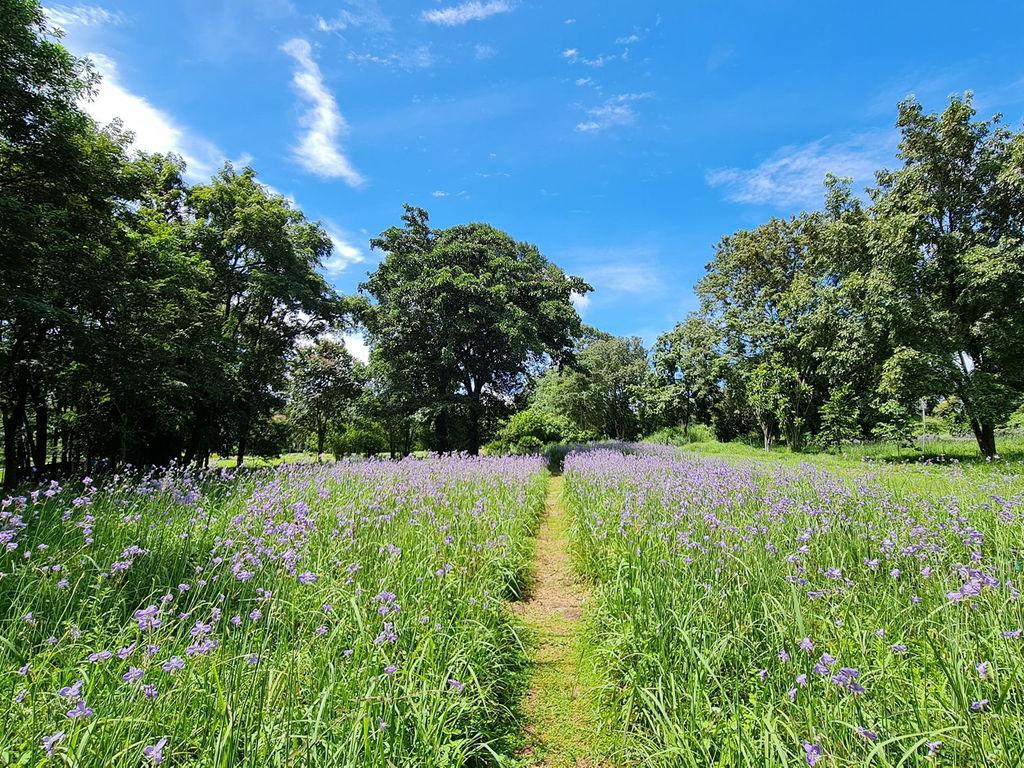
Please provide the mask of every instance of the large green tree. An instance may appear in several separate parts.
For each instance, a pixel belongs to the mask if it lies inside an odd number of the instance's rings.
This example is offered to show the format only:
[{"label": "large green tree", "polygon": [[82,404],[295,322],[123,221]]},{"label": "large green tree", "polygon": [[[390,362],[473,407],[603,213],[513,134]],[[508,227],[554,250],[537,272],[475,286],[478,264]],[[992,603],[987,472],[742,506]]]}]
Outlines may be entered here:
[{"label": "large green tree", "polygon": [[581,278],[569,276],[545,258],[535,246],[517,240],[487,224],[471,224],[438,230],[430,227],[427,212],[406,205],[402,228],[390,228],[371,243],[386,255],[361,288],[369,300],[363,314],[374,356],[407,377],[406,392],[433,412],[437,450],[450,450],[450,423],[455,417],[465,424],[464,448],[472,453],[478,453],[486,424],[492,423],[522,388],[531,363],[545,357],[558,361],[570,354],[581,323],[570,296],[586,294],[591,288]]},{"label": "large green tree", "polygon": [[329,432],[338,426],[361,391],[357,363],[341,342],[328,338],[321,338],[314,344],[299,347],[290,365],[289,399],[288,414],[293,428],[313,437],[318,461],[325,449]]},{"label": "large green tree", "polygon": [[956,395],[962,402],[982,454],[996,456],[995,430],[1024,400],[1024,137],[1002,128],[999,118],[976,120],[971,95],[952,100],[942,114],[928,114],[913,98],[900,104],[897,124],[902,135],[898,154],[904,165],[894,171],[881,172],[874,196],[873,268],[878,284],[892,287],[909,319],[899,344],[920,354],[928,364],[931,376],[923,377],[919,394]]}]

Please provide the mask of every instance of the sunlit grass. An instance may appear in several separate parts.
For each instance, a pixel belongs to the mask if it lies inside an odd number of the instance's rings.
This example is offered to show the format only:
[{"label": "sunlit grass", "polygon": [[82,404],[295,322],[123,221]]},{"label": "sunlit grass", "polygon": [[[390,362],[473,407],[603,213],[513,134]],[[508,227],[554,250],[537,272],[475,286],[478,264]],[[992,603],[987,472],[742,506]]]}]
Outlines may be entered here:
[{"label": "sunlit grass", "polygon": [[1024,563],[1023,482],[1019,476],[936,467],[853,466],[824,469],[808,464],[707,459],[687,454],[633,457],[606,452],[570,456],[565,469],[579,565],[597,584],[588,645],[604,675],[607,716],[632,733],[643,763],[677,766],[803,765],[1019,765],[1024,757],[1024,666],[1021,635],[1024,617],[1017,587]]},{"label": "sunlit grass", "polygon": [[540,459],[451,459],[350,462],[256,470],[241,475],[176,471],[144,478],[117,478],[98,488],[87,480],[5,502],[0,522],[7,551],[0,559],[0,765],[38,765],[48,754],[55,764],[131,767],[163,760],[174,766],[486,765],[511,750],[517,734],[514,709],[523,685],[524,654],[504,600],[518,589],[530,556],[528,540],[542,506],[544,481]]}]

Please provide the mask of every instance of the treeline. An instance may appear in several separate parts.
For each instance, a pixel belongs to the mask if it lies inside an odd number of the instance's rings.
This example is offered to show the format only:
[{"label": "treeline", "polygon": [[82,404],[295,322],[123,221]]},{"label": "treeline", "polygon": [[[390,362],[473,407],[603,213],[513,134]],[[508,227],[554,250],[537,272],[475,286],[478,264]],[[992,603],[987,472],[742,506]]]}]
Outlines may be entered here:
[{"label": "treeline", "polygon": [[854,440],[912,441],[923,412],[974,435],[983,456],[996,456],[996,432],[1024,402],[1024,134],[1008,131],[998,120],[976,121],[970,95],[953,99],[942,114],[928,114],[912,99],[898,105],[899,169],[879,171],[865,200],[852,193],[848,180],[827,177],[824,208],[723,237],[695,290],[701,306],[657,341],[648,357],[639,339],[618,339],[595,333],[583,337],[572,369],[542,375],[525,409],[498,433],[495,449],[527,450],[546,442],[600,438],[632,439],[669,426],[686,433],[694,424],[711,428],[718,440],[757,438],[767,450],[780,440],[796,451],[811,447],[832,449]]},{"label": "treeline", "polygon": [[37,3],[3,0],[0,36],[0,240],[0,408],[3,418],[5,484],[9,487],[28,474],[91,465],[101,459],[116,464],[156,464],[175,460],[205,462],[213,451],[236,450],[240,459],[267,431],[266,413],[279,405],[289,355],[300,338],[314,335],[344,316],[344,302],[326,283],[317,268],[332,246],[324,230],[256,180],[253,170],[226,167],[208,184],[186,185],[178,158],[131,153],[128,135],[116,125],[99,127],[80,108],[97,82],[87,63],[70,55],[54,38]]},{"label": "treeline", "polygon": [[[996,431],[1024,401],[1024,139],[993,120],[977,121],[969,96],[953,100],[942,114],[927,114],[912,100],[899,105],[900,168],[881,172],[865,200],[853,194],[847,181],[829,177],[824,208],[724,237],[696,290],[701,306],[647,351],[640,339],[614,337],[583,325],[572,302],[592,289],[547,260],[535,247],[483,223],[434,229],[425,211],[407,205],[401,222],[370,242],[384,257],[355,296],[340,296],[324,281],[321,264],[332,243],[322,228],[246,170],[227,166],[208,183],[188,184],[180,158],[131,152],[130,137],[117,125],[97,126],[80,107],[95,87],[96,75],[58,43],[36,0],[0,0],[0,367],[5,484],[104,465],[208,462],[212,455],[276,455],[288,450],[402,456],[415,450],[528,451],[552,442],[640,438],[664,427],[688,432],[697,424],[724,440],[757,436],[767,449],[780,440],[796,450],[862,439],[909,441],[922,405],[973,432],[984,456],[996,455]],[[353,359],[338,335],[362,327],[371,351],[368,365]]]},{"label": "treeline", "polygon": [[[81,109],[98,82],[89,64],[66,51],[35,0],[0,0],[0,329],[0,403],[4,440],[4,485],[85,468],[209,461],[212,454],[271,455],[290,449],[401,455],[416,449],[477,451],[501,420],[521,406],[525,386],[535,370],[569,356],[581,324],[570,297],[590,290],[581,279],[568,277],[534,248],[484,224],[433,230],[424,211],[407,206],[403,227],[389,229],[372,243],[386,255],[357,298],[339,296],[322,277],[321,263],[333,246],[322,228],[257,179],[254,170],[226,167],[209,183],[188,185],[180,158],[131,152],[131,137],[117,125],[99,126]],[[375,351],[369,367],[353,359],[336,334],[362,324]]]},{"label": "treeline", "polygon": [[701,308],[659,339],[654,353],[658,372],[668,384],[681,423],[709,423],[722,440],[756,431],[767,448],[780,439],[798,451],[809,441],[831,447],[856,438],[908,442],[922,411],[939,413],[970,428],[984,456],[996,456],[996,431],[1024,401],[1024,134],[1010,132],[997,119],[976,121],[970,95],[953,99],[941,114],[927,114],[914,99],[899,104],[897,125],[901,134],[898,170],[880,170],[866,202],[853,195],[844,179],[827,178],[825,208],[724,237],[696,288]]}]

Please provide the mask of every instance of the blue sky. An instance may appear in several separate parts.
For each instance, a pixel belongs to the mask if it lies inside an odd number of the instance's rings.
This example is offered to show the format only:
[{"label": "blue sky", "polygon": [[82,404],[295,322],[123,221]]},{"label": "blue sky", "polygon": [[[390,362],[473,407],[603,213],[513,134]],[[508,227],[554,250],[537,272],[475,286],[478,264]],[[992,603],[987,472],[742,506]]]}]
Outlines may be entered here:
[{"label": "blue sky", "polygon": [[1017,2],[858,2],[547,2],[528,0],[105,0],[90,5],[48,3],[51,20],[66,29],[65,43],[77,54],[92,56],[106,80],[90,110],[102,121],[119,114],[142,149],[180,152],[189,162],[193,181],[208,177],[225,159],[253,164],[262,180],[323,222],[337,244],[327,272],[338,289],[352,292],[381,256],[368,250],[368,239],[399,220],[403,201],[425,207],[437,227],[484,220],[537,245],[552,260],[596,286],[580,307],[586,321],[612,333],[640,335],[649,343],[695,305],[692,288],[721,235],[818,204],[826,170],[852,176],[864,188],[876,167],[893,164],[895,104],[912,93],[931,109],[940,109],[950,94],[972,89],[981,115],[998,112],[1018,131],[1024,118],[1024,4]]}]

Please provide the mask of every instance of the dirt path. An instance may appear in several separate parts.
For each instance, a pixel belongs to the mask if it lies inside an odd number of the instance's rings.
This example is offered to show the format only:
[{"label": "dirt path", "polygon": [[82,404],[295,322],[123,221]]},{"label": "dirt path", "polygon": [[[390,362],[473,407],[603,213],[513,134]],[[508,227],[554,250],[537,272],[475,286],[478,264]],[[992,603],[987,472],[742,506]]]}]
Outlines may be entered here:
[{"label": "dirt path", "polygon": [[529,719],[527,742],[522,754],[528,765],[550,768],[603,768],[609,764],[594,757],[601,752],[598,747],[599,721],[589,683],[591,676],[581,663],[579,640],[579,620],[587,589],[572,578],[568,548],[568,519],[562,503],[563,479],[560,475],[549,479],[544,516],[537,539],[534,578],[529,599],[517,605],[517,612],[534,634],[532,655],[533,667],[531,686],[525,705]]}]

